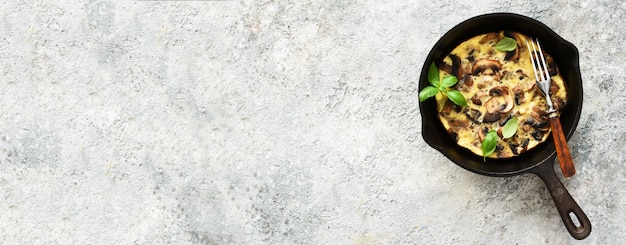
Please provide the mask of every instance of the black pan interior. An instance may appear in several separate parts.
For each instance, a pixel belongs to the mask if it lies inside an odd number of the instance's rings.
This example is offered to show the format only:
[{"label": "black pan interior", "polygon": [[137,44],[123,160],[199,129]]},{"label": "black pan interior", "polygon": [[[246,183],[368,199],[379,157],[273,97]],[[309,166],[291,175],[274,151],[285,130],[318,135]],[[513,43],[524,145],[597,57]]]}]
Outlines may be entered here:
[{"label": "black pan interior", "polygon": [[[438,65],[446,55],[460,43],[479,34],[503,30],[511,30],[520,32],[532,37],[538,37],[545,50],[553,56],[568,87],[567,105],[561,112],[561,121],[567,140],[571,137],[577,125],[581,113],[583,96],[581,76],[579,66],[579,57],[577,48],[565,40],[544,24],[536,20],[520,15],[509,13],[496,13],[478,16],[467,20],[459,24],[446,33],[434,46],[427,57],[421,72],[419,86],[420,90],[429,85],[427,79],[428,66],[434,61]],[[468,170],[481,174],[493,176],[506,176],[520,174],[548,160],[556,151],[551,137],[545,142],[539,145],[532,150],[513,158],[496,160],[492,159],[483,162],[483,158],[457,145],[455,141],[449,136],[437,117],[436,103],[433,98],[420,103],[420,108],[422,119],[422,136],[429,145],[439,151],[456,164]]]}]

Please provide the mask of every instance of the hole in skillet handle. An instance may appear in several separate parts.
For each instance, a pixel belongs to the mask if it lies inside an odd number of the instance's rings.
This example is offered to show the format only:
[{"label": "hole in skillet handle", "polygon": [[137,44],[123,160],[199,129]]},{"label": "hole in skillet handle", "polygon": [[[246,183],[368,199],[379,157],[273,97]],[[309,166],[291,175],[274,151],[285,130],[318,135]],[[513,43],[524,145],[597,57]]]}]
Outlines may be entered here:
[{"label": "hole in skillet handle", "polygon": [[574,211],[575,210],[570,209],[569,211],[568,209],[568,214],[570,218],[571,222],[572,220],[572,225],[577,229],[582,229],[582,225],[577,215]]},{"label": "hole in skillet handle", "polygon": [[[577,125],[582,108],[582,81],[579,68],[578,51],[576,47],[559,36],[543,23],[525,16],[509,13],[494,13],[473,17],[455,26],[442,36],[435,44],[428,55],[422,68],[419,84],[419,90],[429,85],[427,78],[428,68],[433,61],[438,66],[445,56],[460,43],[479,34],[504,30],[510,30],[519,32],[529,36],[539,37],[542,41],[544,49],[552,55],[568,87],[568,99],[567,104],[561,112],[561,123],[567,139],[571,137]],[[429,99],[419,104],[422,121],[422,135],[425,142],[462,168],[479,174],[491,176],[511,176],[524,173],[544,162],[556,152],[552,138],[547,140],[530,151],[509,159],[488,159],[484,163],[482,158],[457,145],[441,124],[437,114],[436,103],[434,99]]]}]

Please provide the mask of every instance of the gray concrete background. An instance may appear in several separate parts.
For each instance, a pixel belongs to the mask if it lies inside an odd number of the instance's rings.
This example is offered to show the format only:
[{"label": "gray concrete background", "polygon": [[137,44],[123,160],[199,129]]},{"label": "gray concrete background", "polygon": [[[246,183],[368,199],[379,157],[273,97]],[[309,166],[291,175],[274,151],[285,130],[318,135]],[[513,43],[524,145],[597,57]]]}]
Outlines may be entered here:
[{"label": "gray concrete background", "polygon": [[[624,145],[626,139],[625,122],[626,4],[622,1],[548,1],[532,5],[526,1],[355,1],[222,1],[76,1],[72,2],[14,1],[0,3],[0,237],[3,244],[396,244],[622,244],[626,239]],[[570,144],[578,174],[563,182],[593,222],[593,233],[583,242],[576,242],[566,231],[543,183],[533,175],[504,178],[485,177],[463,170],[426,145],[421,137],[417,92],[418,73],[431,46],[450,28],[471,16],[498,11],[516,12],[542,21],[579,48],[585,96],[582,117]]]}]

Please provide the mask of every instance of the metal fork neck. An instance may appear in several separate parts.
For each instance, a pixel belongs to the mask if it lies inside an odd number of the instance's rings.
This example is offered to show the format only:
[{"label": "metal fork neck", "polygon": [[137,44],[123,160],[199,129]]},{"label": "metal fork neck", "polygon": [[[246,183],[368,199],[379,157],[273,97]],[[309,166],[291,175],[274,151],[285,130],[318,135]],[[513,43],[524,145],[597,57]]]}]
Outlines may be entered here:
[{"label": "metal fork neck", "polygon": [[553,104],[549,93],[550,91],[550,80],[548,80],[546,81],[538,82],[537,84],[544,95],[546,100],[546,102],[548,109],[547,113],[550,115],[551,115],[556,111]]}]

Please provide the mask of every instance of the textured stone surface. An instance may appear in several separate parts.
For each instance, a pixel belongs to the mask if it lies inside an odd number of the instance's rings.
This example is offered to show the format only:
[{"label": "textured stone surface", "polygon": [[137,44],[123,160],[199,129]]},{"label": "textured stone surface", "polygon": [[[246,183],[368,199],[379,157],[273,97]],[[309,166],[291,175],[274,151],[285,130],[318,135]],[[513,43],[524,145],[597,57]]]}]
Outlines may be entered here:
[{"label": "textured stone surface", "polygon": [[485,177],[460,169],[422,141],[417,94],[417,75],[431,46],[450,28],[471,16],[498,11],[516,12],[541,20],[579,48],[585,95],[583,113],[570,145],[579,174],[563,182],[593,222],[593,232],[586,241],[590,244],[616,244],[626,240],[624,144],[626,140],[625,53],[626,2],[618,1],[551,1],[534,4],[524,1],[432,1],[408,3],[401,1],[230,1],[80,1],[57,3],[45,1],[15,1],[0,3],[0,235],[2,243],[67,244],[245,244],[378,244],[419,243],[448,244],[575,244],[567,232],[542,181],[531,175],[503,178]]}]

